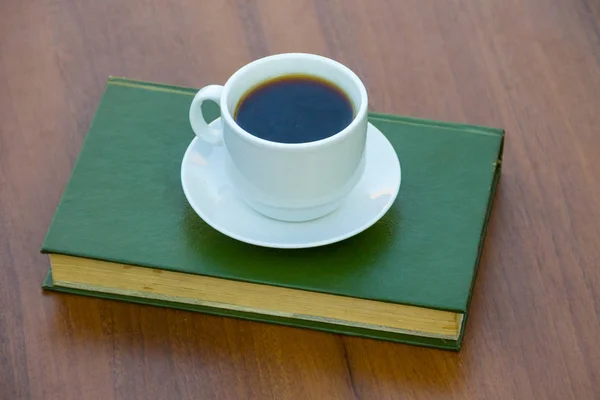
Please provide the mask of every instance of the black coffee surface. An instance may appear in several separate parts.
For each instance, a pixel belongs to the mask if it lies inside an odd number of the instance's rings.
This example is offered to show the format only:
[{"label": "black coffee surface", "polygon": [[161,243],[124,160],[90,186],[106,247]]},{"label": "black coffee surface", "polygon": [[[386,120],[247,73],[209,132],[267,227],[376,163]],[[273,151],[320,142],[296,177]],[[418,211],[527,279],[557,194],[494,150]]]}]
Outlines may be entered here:
[{"label": "black coffee surface", "polygon": [[251,134],[266,140],[283,143],[302,143],[320,140],[334,135],[348,126],[354,117],[354,112],[352,104],[347,95],[334,84],[322,79],[306,75],[287,75],[265,81],[245,94],[239,103],[234,114],[234,118],[238,125]]}]

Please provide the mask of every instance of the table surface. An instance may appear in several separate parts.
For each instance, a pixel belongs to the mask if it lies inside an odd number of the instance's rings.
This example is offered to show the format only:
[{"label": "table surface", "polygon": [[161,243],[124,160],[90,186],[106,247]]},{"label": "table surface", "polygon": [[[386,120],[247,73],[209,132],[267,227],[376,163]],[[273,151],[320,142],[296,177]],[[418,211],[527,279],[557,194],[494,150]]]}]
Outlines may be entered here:
[{"label": "table surface", "polygon": [[[0,5],[0,371],[0,399],[431,399],[600,399],[600,131],[600,3],[592,0],[402,0],[163,1],[159,0],[1,0]],[[364,79],[374,111],[506,128],[502,183],[497,194],[475,290],[463,349],[457,353],[198,314],[60,294],[44,294],[39,287],[49,264],[39,250],[109,75],[195,87],[224,82],[233,71],[257,57],[291,51],[320,53],[344,62]]]}]

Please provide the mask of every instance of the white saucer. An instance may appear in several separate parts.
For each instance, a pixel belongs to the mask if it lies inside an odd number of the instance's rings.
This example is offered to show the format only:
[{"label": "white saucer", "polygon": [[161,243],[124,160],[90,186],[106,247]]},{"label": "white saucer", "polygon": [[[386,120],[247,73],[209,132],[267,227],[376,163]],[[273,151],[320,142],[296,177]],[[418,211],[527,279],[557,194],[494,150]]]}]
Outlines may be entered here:
[{"label": "white saucer", "polygon": [[[284,222],[268,218],[250,208],[237,194],[226,175],[224,166],[227,154],[224,146],[213,146],[197,138],[193,139],[186,151],[182,161],[181,176],[183,190],[189,203],[196,213],[208,224],[225,235],[244,242],[260,246],[278,248],[304,248],[320,246],[340,241],[360,233],[374,224],[389,210],[396,198],[401,183],[401,169],[395,150],[385,136],[369,122],[366,147],[366,166],[363,177],[337,210],[321,218],[306,222]],[[212,123],[220,123],[219,118]]]}]

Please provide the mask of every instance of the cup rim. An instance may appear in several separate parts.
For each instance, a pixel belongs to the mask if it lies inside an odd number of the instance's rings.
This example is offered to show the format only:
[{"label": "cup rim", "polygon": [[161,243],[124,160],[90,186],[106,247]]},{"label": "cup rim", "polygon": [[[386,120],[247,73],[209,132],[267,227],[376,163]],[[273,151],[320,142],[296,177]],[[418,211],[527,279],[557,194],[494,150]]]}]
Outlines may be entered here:
[{"label": "cup rim", "polygon": [[[318,147],[334,142],[338,141],[347,136],[360,124],[367,112],[368,102],[368,97],[366,89],[361,79],[350,68],[339,62],[329,58],[319,55],[307,53],[282,53],[272,55],[257,59],[245,65],[232,74],[223,87],[223,92],[220,103],[221,113],[221,118],[239,135],[243,137],[247,140],[261,147],[265,147],[285,149],[304,149]],[[248,132],[238,125],[234,119],[227,105],[227,101],[230,90],[237,78],[251,68],[256,68],[267,63],[288,58],[306,58],[326,63],[338,69],[343,73],[349,76],[359,89],[360,97],[360,102],[353,120],[345,128],[333,135],[319,140],[301,143],[288,143],[276,142],[260,138]]]}]

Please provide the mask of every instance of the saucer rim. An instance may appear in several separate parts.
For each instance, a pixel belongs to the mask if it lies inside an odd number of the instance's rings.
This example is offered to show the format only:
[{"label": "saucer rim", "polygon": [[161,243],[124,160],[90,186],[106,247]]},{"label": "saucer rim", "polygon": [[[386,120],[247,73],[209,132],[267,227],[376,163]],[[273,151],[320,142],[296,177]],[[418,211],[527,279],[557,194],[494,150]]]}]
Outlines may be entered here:
[{"label": "saucer rim", "polygon": [[[320,247],[343,241],[359,234],[367,230],[380,220],[389,210],[396,201],[400,188],[402,180],[402,170],[400,161],[395,150],[392,145],[382,132],[370,122],[368,122],[368,127],[373,129],[384,138],[388,145],[396,156],[395,158],[398,170],[398,180],[395,186],[393,194],[390,199],[377,215],[371,219],[369,223],[362,225],[358,228],[347,232],[345,234],[318,241],[285,244],[261,241],[256,240],[230,232],[229,230],[218,226],[190,201],[190,194],[187,189],[184,180],[185,162],[189,157],[188,153],[190,152],[197,140],[203,140],[198,137],[194,136],[183,155],[180,170],[180,178],[183,191],[189,205],[202,220],[217,231],[231,238],[241,242],[261,247],[279,249],[302,249]],[[319,223],[326,220],[330,214],[328,214],[315,220],[300,222],[289,222],[276,220],[279,223],[287,225],[313,223]],[[219,117],[213,121],[208,125],[219,124],[221,118]],[[269,218],[249,208],[250,212],[255,212],[265,219]],[[238,201],[243,202],[243,200],[236,195]],[[347,197],[357,188],[355,187],[350,192]]]}]

